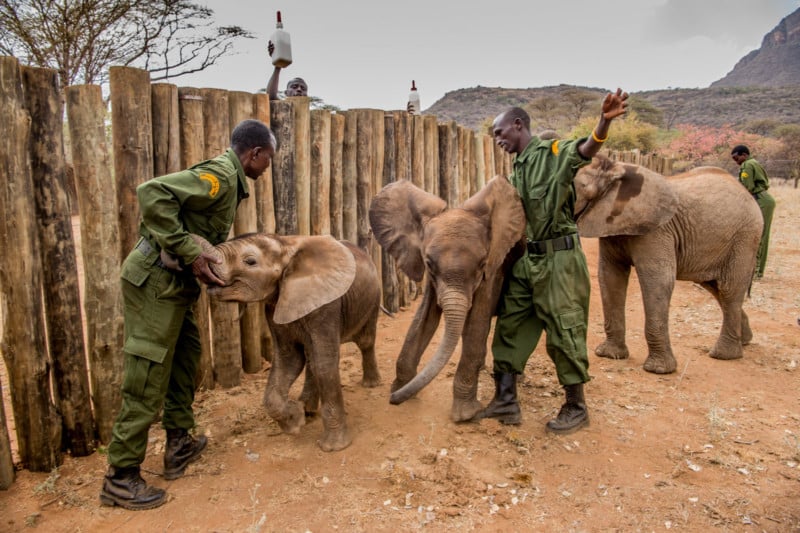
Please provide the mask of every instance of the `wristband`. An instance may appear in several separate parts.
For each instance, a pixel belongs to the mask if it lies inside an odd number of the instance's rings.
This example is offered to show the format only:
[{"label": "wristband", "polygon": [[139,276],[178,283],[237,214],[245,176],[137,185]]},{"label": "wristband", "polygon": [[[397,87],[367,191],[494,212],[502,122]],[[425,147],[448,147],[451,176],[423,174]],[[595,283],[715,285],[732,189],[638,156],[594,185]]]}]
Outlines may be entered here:
[{"label": "wristband", "polygon": [[608,138],[608,133],[605,138],[599,138],[596,134],[595,130],[592,130],[592,137],[595,142],[600,143],[604,143]]}]

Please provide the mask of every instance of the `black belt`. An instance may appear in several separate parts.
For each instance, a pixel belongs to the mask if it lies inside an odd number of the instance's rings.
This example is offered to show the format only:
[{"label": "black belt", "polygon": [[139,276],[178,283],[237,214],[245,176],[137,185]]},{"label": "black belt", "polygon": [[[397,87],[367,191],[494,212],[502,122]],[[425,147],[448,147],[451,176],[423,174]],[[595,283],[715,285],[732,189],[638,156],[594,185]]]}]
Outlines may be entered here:
[{"label": "black belt", "polygon": [[571,234],[569,235],[563,236],[548,240],[538,241],[527,241],[527,250],[529,254],[535,254],[540,255],[548,253],[548,244],[552,252],[563,250],[574,249],[578,243],[578,234]]},{"label": "black belt", "polygon": [[[156,251],[146,238],[141,238],[136,245],[136,249],[141,252],[145,256],[149,256],[151,252]],[[166,270],[170,270],[162,261],[159,253],[157,258],[154,264],[159,267]]]}]

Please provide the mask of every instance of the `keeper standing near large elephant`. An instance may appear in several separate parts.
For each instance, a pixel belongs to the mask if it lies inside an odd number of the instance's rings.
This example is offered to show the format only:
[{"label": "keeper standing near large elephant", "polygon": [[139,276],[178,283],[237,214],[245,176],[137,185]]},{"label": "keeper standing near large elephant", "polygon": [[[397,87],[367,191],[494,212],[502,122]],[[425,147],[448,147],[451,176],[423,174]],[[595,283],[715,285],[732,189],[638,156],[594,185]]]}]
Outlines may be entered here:
[{"label": "keeper standing near large elephant", "polygon": [[188,234],[198,234],[214,245],[227,239],[239,202],[249,195],[246,177],[257,179],[269,165],[277,147],[274,135],[267,126],[256,120],[245,120],[235,127],[231,136],[231,147],[224,154],[183,171],[149,180],[137,188],[142,220],[139,230],[141,237],[122,265],[121,273],[124,304],[125,342],[123,349],[125,360],[122,388],[122,406],[114,425],[108,451],[108,467],[100,495],[101,504],[134,510],[151,509],[166,502],[166,493],[163,489],[147,485],[140,475],[140,466],[145,457],[149,429],[163,405],[162,424],[167,434],[164,462],[164,479],[171,480],[182,476],[188,464],[199,457],[208,442],[205,436],[194,438],[188,432],[195,424],[192,408],[197,370],[200,358],[200,339],[192,308],[200,293],[199,281],[223,285],[208,266],[220,260],[204,251]]},{"label": "keeper standing near large elephant", "polygon": [[756,267],[754,274],[755,279],[761,279],[764,273],[768,252],[771,222],[776,204],[774,199],[767,191],[769,187],[769,182],[766,172],[759,162],[751,157],[749,149],[746,145],[737,145],[732,150],[731,155],[733,160],[740,166],[739,175],[739,181],[744,186],[757,202],[761,211],[764,223],[762,234],[757,254]]},{"label": "keeper standing near large elephant", "polygon": [[527,253],[515,263],[499,305],[492,346],[495,396],[481,415],[508,424],[519,424],[522,418],[517,398],[517,380],[544,331],[547,338],[547,353],[555,364],[559,381],[565,390],[566,400],[557,417],[546,424],[547,430],[558,433],[569,433],[589,424],[582,385],[589,380],[586,342],[590,286],[589,272],[577,233],[577,225],[573,214],[576,197],[573,181],[578,170],[589,163],[607,138],[611,121],[626,112],[628,94],[618,89],[604,98],[600,119],[590,137],[576,140],[542,140],[530,133],[530,116],[520,108],[510,108],[495,119],[492,128],[496,143],[507,152],[515,155],[510,180],[520,194],[526,215]]}]

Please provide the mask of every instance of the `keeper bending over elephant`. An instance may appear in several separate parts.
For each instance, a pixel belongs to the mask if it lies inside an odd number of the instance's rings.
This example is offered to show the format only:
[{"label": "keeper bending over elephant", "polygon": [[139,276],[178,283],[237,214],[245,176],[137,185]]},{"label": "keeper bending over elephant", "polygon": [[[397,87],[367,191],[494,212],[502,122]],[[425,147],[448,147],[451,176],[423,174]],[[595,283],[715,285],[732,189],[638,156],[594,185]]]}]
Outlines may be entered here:
[{"label": "keeper bending over elephant", "polygon": [[[407,400],[432,381],[450,359],[461,337],[462,352],[453,383],[452,421],[472,420],[484,407],[477,399],[478,375],[485,361],[486,341],[504,277],[504,261],[516,244],[521,246],[524,229],[524,212],[516,191],[506,178],[496,177],[458,208],[448,209],[445,201],[403,180],[385,186],[372,201],[369,213],[371,227],[378,242],[397,262],[398,267],[414,281],[421,282],[425,276],[423,297],[408,331],[396,364],[396,377],[392,385],[391,403],[398,404]],[[437,351],[418,375],[417,367],[444,314],[445,330]]]},{"label": "keeper bending over elephant", "polygon": [[675,372],[677,364],[671,348],[668,327],[670,300],[676,279],[696,282],[712,294],[722,308],[723,320],[720,335],[709,355],[718,359],[737,359],[743,356],[742,346],[751,341],[752,335],[747,316],[742,308],[754,271],[763,222],[758,205],[735,178],[722,169],[714,167],[701,167],[667,178],[638,165],[614,162],[597,156],[591,165],[582,169],[575,180],[578,199],[575,209],[580,235],[599,238],[598,276],[603,307],[606,340],[595,349],[597,355],[614,359],[630,357],[625,341],[625,303],[631,267],[635,266],[641,289],[645,315],[645,332],[648,348],[644,369],[658,374]]},{"label": "keeper bending over elephant", "polygon": [[[325,452],[346,448],[352,440],[347,424],[339,372],[340,343],[354,342],[361,351],[363,368],[362,386],[375,387],[381,382],[374,349],[380,294],[380,285],[376,269],[368,256],[356,246],[329,236],[284,236],[260,234],[248,234],[215,246],[198,239],[204,250],[220,259],[221,263],[211,265],[212,270],[222,282],[221,286],[209,286],[209,296],[225,301],[263,302],[269,327],[276,344],[276,350],[265,391],[264,402],[268,413],[286,433],[297,434],[305,422],[305,413],[316,413],[322,400],[321,414],[324,430],[319,445]],[[288,400],[288,391],[305,366],[306,377],[300,401]]]}]

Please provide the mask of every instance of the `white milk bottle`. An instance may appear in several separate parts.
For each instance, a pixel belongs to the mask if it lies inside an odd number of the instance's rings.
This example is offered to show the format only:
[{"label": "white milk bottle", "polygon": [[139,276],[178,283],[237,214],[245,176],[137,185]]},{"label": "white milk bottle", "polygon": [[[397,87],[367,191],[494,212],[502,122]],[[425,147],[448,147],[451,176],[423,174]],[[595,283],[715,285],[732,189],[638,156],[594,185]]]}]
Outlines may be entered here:
[{"label": "white milk bottle", "polygon": [[270,40],[274,47],[272,55],[272,64],[277,67],[284,68],[288,66],[292,63],[291,43],[289,33],[283,29],[283,25],[281,17],[281,12],[277,10],[277,22],[275,32],[271,35]]},{"label": "white milk bottle", "polygon": [[415,85],[415,81],[412,80],[411,90],[409,95],[408,106],[408,112],[414,115],[419,115],[421,110],[420,105],[420,99],[419,94]]}]

